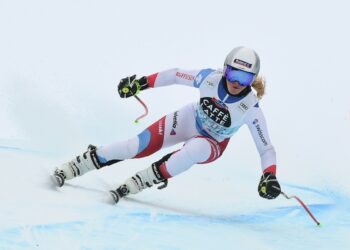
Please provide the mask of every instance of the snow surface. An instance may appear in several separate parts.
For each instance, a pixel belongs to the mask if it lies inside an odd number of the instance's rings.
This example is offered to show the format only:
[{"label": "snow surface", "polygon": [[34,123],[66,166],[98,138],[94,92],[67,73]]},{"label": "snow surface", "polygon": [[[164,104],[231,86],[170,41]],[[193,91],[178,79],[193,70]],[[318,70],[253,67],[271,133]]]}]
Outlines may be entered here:
[{"label": "snow surface", "polygon": [[[0,170],[0,249],[267,249],[350,249],[350,184],[349,180],[350,102],[348,97],[350,83],[347,75],[350,55],[348,25],[350,21],[348,1],[296,1],[290,2],[272,1],[228,1],[218,0],[212,3],[190,1],[67,1],[12,0],[0,2]],[[224,155],[211,165],[199,165],[170,181],[168,188],[162,190],[150,189],[121,202],[116,206],[112,204],[108,192],[137,171],[148,166],[173,148],[165,149],[147,158],[122,162],[100,171],[96,171],[74,180],[60,190],[52,186],[48,177],[54,167],[83,152],[88,144],[102,145],[134,136],[158,118],[198,98],[197,90],[179,86],[173,86],[143,92],[140,96],[149,106],[150,114],[137,125],[133,125],[133,120],[144,112],[142,108],[133,98],[123,100],[118,97],[116,87],[120,78],[135,73],[142,75],[174,67],[189,68],[221,68],[225,55],[237,45],[244,45],[257,49],[262,61],[261,73],[268,79],[267,94],[260,104],[268,121],[270,135],[278,155],[278,177],[285,193],[298,195],[309,207],[323,226],[318,228],[297,202],[280,197],[272,201],[261,199],[256,191],[260,173],[260,160],[247,128],[242,128],[231,141]]]}]

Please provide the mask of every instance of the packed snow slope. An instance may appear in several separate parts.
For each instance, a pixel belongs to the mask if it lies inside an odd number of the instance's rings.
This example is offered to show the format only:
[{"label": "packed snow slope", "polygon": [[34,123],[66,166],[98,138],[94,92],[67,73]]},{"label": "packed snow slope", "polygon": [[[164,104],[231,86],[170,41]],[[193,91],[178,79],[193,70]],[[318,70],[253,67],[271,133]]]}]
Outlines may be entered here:
[{"label": "packed snow slope", "polygon": [[[349,149],[350,145],[350,83],[347,77],[350,39],[347,31],[349,2],[337,1],[331,4],[327,1],[294,1],[290,3],[280,3],[276,1],[217,1],[211,4],[181,0],[173,2],[155,1],[31,1],[0,1],[0,203],[0,249],[272,249],[349,249],[350,219]],[[296,200],[288,200],[281,196],[272,201],[261,199],[257,192],[257,184],[261,174],[259,157],[247,128],[243,127],[232,139],[224,155],[214,163],[207,165],[197,165],[185,173],[172,179],[165,190],[150,189],[113,205],[108,192],[138,170],[145,168],[168,152],[181,147],[177,145],[143,159],[125,161],[73,180],[61,189],[55,188],[50,182],[49,176],[54,167],[83,152],[89,144],[102,145],[134,136],[162,116],[198,99],[197,90],[177,85],[144,91],[139,95],[149,107],[150,114],[136,125],[132,121],[143,113],[143,108],[134,98],[120,99],[117,93],[117,85],[120,78],[136,73],[140,76],[175,67],[186,68],[221,68],[227,53],[234,47],[240,45],[252,47],[260,54],[262,66],[261,72],[267,79],[267,93],[261,102],[269,127],[270,136],[277,152],[278,162],[278,177],[284,191],[289,195],[296,194],[306,203],[323,226],[318,228]]]},{"label": "packed snow slope", "polygon": [[349,206],[349,198],[322,187],[298,186],[282,183],[288,192],[297,193],[308,203],[310,208],[322,223],[324,227],[317,227],[314,223],[296,202],[280,198],[274,201],[264,201],[257,197],[255,180],[248,177],[255,175],[250,171],[234,171],[239,177],[235,178],[222,174],[220,170],[230,170],[224,166],[206,167],[202,169],[194,169],[190,173],[172,180],[166,190],[149,190],[113,206],[107,191],[122,181],[127,174],[139,168],[139,164],[135,162],[89,174],[58,190],[52,186],[48,179],[49,166],[53,166],[58,159],[20,150],[4,149],[1,152],[2,165],[9,167],[1,177],[1,195],[2,199],[0,237],[0,249],[213,249],[217,247],[224,249],[345,249],[349,242],[348,238],[350,221]]}]

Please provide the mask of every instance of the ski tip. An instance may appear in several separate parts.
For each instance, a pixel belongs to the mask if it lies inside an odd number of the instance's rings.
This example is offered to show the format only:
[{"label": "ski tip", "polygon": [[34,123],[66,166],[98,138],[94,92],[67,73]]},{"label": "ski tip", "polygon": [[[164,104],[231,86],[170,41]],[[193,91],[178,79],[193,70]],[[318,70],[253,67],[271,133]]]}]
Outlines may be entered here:
[{"label": "ski tip", "polygon": [[115,204],[119,202],[119,198],[118,194],[115,190],[111,190],[110,192],[109,190],[111,197],[112,195],[113,201],[114,199]]},{"label": "ski tip", "polygon": [[56,187],[62,187],[64,184],[64,178],[60,175],[54,174],[50,176],[51,179],[53,183]]}]

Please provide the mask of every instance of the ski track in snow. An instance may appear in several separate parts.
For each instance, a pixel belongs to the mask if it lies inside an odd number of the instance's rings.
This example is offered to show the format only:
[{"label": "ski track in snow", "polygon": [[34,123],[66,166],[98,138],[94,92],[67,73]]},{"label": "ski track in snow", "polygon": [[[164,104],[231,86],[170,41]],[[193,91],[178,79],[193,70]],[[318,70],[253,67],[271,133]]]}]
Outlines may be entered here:
[{"label": "ski track in snow", "polygon": [[[6,229],[0,232],[0,237],[3,249],[25,249],[37,247],[41,249],[56,247],[61,250],[65,245],[71,249],[85,249],[135,249],[134,240],[146,241],[143,249],[197,249],[202,249],[216,242],[221,244],[223,249],[230,249],[229,244],[246,245],[241,240],[242,233],[256,236],[250,239],[257,242],[273,232],[276,237],[281,233],[277,232],[282,229],[281,238],[288,233],[301,237],[301,233],[311,234],[315,237],[325,236],[333,227],[318,228],[312,225],[306,220],[300,208],[296,207],[283,208],[270,211],[246,215],[221,216],[188,215],[149,211],[145,208],[135,206],[134,210],[115,209],[115,213],[108,213],[103,218],[54,224],[30,225]],[[289,240],[294,242],[293,246],[275,244],[271,243],[269,248],[258,248],[262,249],[304,249],[298,243],[296,237]],[[315,215],[319,216],[332,210],[333,206],[329,205],[316,205],[309,207],[314,211]],[[328,249],[316,244],[320,241],[316,240],[309,243],[314,244],[320,249]],[[173,236],[177,239],[188,239],[173,242]],[[344,227],[349,225],[349,217],[345,223]],[[211,244],[205,238],[210,237]],[[193,242],[196,238],[202,241]]]},{"label": "ski track in snow", "polygon": [[[288,203],[293,205],[262,209],[255,211],[242,211],[233,213],[221,214],[190,208],[185,204],[177,203],[170,205],[165,202],[133,196],[122,201],[116,206],[107,198],[107,190],[111,188],[102,177],[95,178],[98,187],[74,183],[67,183],[64,190],[48,187],[52,184],[45,184],[48,190],[42,190],[45,186],[33,188],[28,185],[28,190],[36,190],[50,192],[51,198],[62,199],[63,203],[48,201],[40,201],[32,207],[28,207],[27,215],[36,214],[36,206],[47,206],[44,210],[55,211],[46,223],[23,223],[7,221],[6,226],[0,226],[0,249],[151,249],[213,249],[218,246],[222,249],[230,249],[235,245],[249,249],[306,249],[302,246],[306,244],[313,249],[329,249],[330,244],[337,249],[347,249],[343,246],[349,243],[344,235],[349,233],[350,218],[349,207],[349,198],[333,192],[331,201],[324,203],[310,203],[309,207],[314,214],[321,222],[324,227],[317,227],[298,203]],[[19,159],[36,155],[36,160],[41,159],[42,154],[34,151],[10,146],[1,146],[0,150],[2,154],[10,153]],[[312,194],[312,196],[329,197],[328,193],[316,188],[281,183],[286,187]],[[0,211],[3,218],[6,222],[6,215],[11,210],[17,210],[17,205],[6,207],[6,197]],[[74,195],[84,195],[91,195],[88,201],[82,199],[82,204],[73,199]],[[59,219],[55,223],[55,215],[60,212],[74,215],[67,218]],[[48,178],[49,171],[45,170],[40,178]],[[268,243],[266,241],[272,234],[275,240]],[[43,168],[37,167],[34,172],[43,172]],[[23,205],[19,199],[18,206]],[[13,199],[8,202],[13,205]],[[304,244],[299,240],[304,238]],[[29,178],[35,178],[34,174]]]}]

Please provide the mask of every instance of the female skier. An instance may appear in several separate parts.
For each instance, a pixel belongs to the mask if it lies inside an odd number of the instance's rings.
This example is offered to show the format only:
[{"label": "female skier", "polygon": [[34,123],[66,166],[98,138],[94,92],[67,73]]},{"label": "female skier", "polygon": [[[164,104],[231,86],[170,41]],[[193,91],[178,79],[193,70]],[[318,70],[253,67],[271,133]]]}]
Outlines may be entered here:
[{"label": "female skier", "polygon": [[261,160],[262,175],[258,187],[259,196],[268,199],[275,199],[280,193],[280,186],[276,178],[276,153],[270,141],[264,116],[258,102],[264,94],[265,83],[262,77],[258,75],[260,67],[260,59],[254,50],[244,47],[236,47],[228,54],[225,61],[223,70],[204,69],[196,70],[170,69],[137,79],[135,75],[121,79],[117,89],[122,99],[131,97],[148,88],[161,87],[173,84],[179,84],[198,88],[200,92],[200,98],[198,102],[188,104],[179,110],[169,114],[154,123],[137,136],[126,141],[119,141],[106,146],[98,147],[90,145],[85,153],[56,168],[53,176],[59,187],[66,181],[95,169],[99,169],[126,159],[141,158],[152,154],[161,149],[183,142],[183,147],[179,150],[169,153],[149,167],[136,173],[115,190],[110,191],[115,201],[118,202],[121,198],[130,194],[135,194],[156,184],[161,184],[157,188],[165,188],[169,179],[187,170],[195,164],[203,164],[215,161],[222,155],[231,137],[243,124],[247,124],[260,154]]}]

